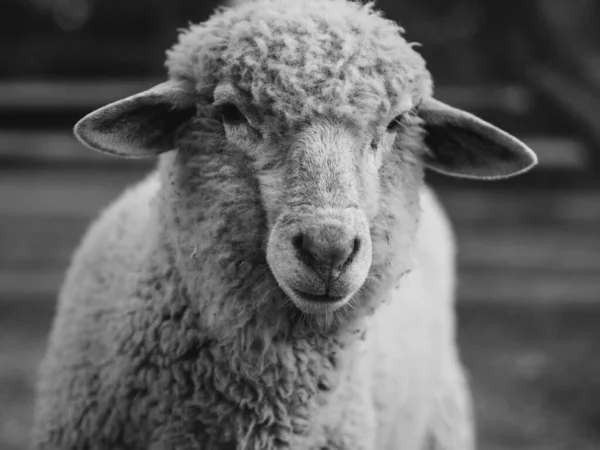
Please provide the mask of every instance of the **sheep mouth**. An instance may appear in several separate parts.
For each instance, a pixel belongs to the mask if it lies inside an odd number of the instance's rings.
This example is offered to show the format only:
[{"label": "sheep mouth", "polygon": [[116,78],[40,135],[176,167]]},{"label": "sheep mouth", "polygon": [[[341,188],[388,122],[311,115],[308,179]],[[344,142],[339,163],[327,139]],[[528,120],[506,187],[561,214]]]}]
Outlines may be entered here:
[{"label": "sheep mouth", "polygon": [[311,294],[294,289],[290,289],[290,298],[296,307],[303,312],[309,314],[328,314],[340,308],[349,301],[351,295],[343,296],[319,295]]},{"label": "sheep mouth", "polygon": [[327,303],[332,304],[343,301],[347,297],[343,296],[321,295],[310,294],[294,289],[294,293],[303,300],[311,302],[320,303]]}]

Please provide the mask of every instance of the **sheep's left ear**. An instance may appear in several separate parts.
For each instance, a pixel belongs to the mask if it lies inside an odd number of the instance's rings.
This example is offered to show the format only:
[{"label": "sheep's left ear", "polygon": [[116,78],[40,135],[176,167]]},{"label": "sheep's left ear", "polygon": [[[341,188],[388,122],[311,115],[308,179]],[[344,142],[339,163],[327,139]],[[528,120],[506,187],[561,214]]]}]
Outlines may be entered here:
[{"label": "sheep's left ear", "polygon": [[430,169],[450,176],[479,179],[503,179],[520,174],[530,169],[537,164],[537,158],[534,152],[522,142],[513,136],[469,113],[452,107],[435,99],[431,98],[423,101],[418,110],[418,115],[423,119],[425,132],[424,140],[430,151],[425,157],[425,165]]},{"label": "sheep's left ear", "polygon": [[182,82],[170,80],[142,92],[107,105],[96,110],[81,119],[74,127],[74,133],[79,140],[92,149],[113,155],[131,158],[148,157],[173,149],[175,133],[195,112],[194,100],[189,90]]}]

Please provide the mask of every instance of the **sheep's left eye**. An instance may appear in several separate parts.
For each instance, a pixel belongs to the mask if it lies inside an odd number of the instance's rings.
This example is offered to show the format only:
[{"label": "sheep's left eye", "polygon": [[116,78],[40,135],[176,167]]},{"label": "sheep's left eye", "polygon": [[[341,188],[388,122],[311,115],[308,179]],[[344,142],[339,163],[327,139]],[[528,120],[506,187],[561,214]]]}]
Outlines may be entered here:
[{"label": "sheep's left eye", "polygon": [[396,130],[398,127],[402,125],[404,118],[404,114],[402,114],[397,116],[389,123],[387,127],[387,131],[391,132]]},{"label": "sheep's left eye", "polygon": [[247,120],[243,113],[234,105],[230,103],[220,106],[219,110],[223,121],[224,122],[230,125],[239,125],[247,122]]}]

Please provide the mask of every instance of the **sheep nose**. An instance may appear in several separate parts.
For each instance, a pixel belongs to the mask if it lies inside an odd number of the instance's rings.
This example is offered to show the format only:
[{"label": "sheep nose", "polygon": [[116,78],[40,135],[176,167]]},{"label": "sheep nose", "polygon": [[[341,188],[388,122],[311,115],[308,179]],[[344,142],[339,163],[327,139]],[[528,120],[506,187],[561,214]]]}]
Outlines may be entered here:
[{"label": "sheep nose", "polygon": [[360,239],[341,226],[329,225],[325,225],[304,231],[293,238],[293,244],[297,252],[299,259],[319,275],[325,282],[329,283],[340,276],[342,271],[352,260],[360,248]]}]

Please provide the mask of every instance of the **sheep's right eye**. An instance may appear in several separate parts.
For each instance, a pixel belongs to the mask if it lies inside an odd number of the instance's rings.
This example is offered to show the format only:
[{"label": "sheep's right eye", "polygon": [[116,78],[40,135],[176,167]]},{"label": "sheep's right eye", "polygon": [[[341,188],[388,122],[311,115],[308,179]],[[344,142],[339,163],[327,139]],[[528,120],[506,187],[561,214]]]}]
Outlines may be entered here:
[{"label": "sheep's right eye", "polygon": [[242,112],[234,104],[229,103],[220,107],[219,109],[223,122],[224,122],[230,125],[238,125],[243,124],[247,122],[246,118]]}]

